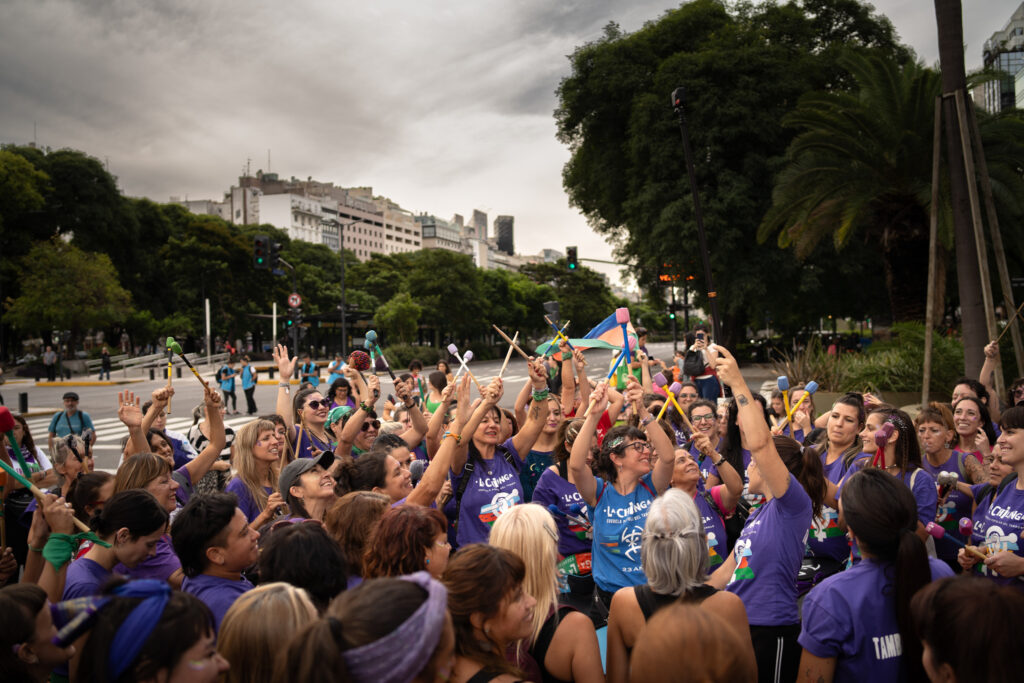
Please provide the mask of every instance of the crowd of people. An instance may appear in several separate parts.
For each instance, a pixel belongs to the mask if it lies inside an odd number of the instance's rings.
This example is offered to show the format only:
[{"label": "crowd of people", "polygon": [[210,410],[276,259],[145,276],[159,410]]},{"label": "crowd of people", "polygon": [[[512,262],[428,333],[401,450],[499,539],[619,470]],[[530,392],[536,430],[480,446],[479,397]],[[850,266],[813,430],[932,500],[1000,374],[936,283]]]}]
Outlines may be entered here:
[{"label": "crowd of people", "polygon": [[[96,434],[72,391],[50,425],[48,453],[37,445],[24,419],[17,414],[2,459],[22,477],[6,479],[0,580],[0,678],[6,681],[324,681],[507,683],[515,681],[1011,681],[1024,669],[1024,639],[1013,625],[1024,602],[1024,378],[1014,382],[1004,400],[990,386],[995,346],[989,345],[980,380],[958,380],[949,403],[932,402],[913,416],[869,394],[846,394],[819,412],[804,385],[762,396],[748,387],[734,357],[700,331],[671,367],[648,356],[642,338],[621,373],[591,372],[583,352],[563,343],[530,363],[511,410],[500,407],[506,388],[500,376],[485,383],[443,363],[429,373],[415,360],[385,398],[379,378],[337,358],[323,386],[315,367],[278,346],[273,358],[282,379],[301,373],[301,384],[280,380],[274,412],[258,416],[249,390],[257,375],[246,360],[219,370],[187,434],[167,430],[164,415],[174,389],[159,387],[145,403],[131,392],[117,393],[118,416],[128,432],[116,472],[94,471],[91,449]],[[233,433],[223,422],[239,376],[253,419]]]}]

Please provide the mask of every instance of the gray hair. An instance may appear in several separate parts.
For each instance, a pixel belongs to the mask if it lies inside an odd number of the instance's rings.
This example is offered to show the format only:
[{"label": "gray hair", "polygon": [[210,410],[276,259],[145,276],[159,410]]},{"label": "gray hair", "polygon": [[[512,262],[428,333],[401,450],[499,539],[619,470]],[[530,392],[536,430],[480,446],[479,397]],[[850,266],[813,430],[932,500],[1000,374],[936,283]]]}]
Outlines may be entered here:
[{"label": "gray hair", "polygon": [[691,497],[678,489],[670,488],[653,502],[648,513],[642,540],[642,565],[650,587],[655,593],[678,596],[703,584],[708,572],[708,552],[706,535],[699,510]]},{"label": "gray hair", "polygon": [[[75,457],[72,450],[69,446],[69,442],[83,459],[86,455],[86,445],[84,440],[78,435],[72,434],[54,439],[54,446],[51,458],[53,464],[63,467],[67,461],[69,457]],[[62,487],[65,481],[65,476],[55,469],[58,485]]]},{"label": "gray hair", "polygon": [[381,425],[379,429],[379,434],[399,434],[405,430],[405,427],[402,423],[394,421],[382,421]]}]

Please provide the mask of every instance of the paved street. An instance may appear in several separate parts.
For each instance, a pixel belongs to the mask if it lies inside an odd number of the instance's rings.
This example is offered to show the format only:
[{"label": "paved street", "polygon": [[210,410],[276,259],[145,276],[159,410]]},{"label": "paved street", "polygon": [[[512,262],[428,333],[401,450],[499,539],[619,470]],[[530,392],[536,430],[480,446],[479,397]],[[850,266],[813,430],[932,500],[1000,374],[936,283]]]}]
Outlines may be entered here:
[{"label": "paved street", "polygon": [[[52,414],[60,409],[62,394],[70,389],[80,395],[80,409],[90,414],[95,426],[98,438],[95,447],[97,468],[112,471],[116,469],[121,439],[128,433],[117,417],[118,391],[129,391],[142,396],[143,403],[149,399],[151,392],[164,384],[163,380],[149,381],[147,372],[145,380],[114,386],[35,386],[34,382],[9,381],[0,388],[6,404],[13,412],[17,410],[19,392],[28,393],[29,411],[28,425],[36,443],[45,450],[47,429]],[[187,370],[181,378],[175,378],[173,384],[176,390],[167,424],[169,429],[185,433],[193,423],[192,410],[202,402],[202,387]],[[510,408],[527,377],[523,360],[515,353],[505,374],[506,390],[501,405]],[[611,351],[593,350],[587,352],[589,377],[598,378],[606,374],[611,357]],[[276,381],[270,384],[261,384],[256,389],[255,398],[259,411],[263,413],[273,412],[277,391]],[[474,374],[483,385],[500,371],[502,360],[469,363]],[[770,373],[756,366],[743,370],[752,386],[757,387]],[[671,358],[671,343],[651,344],[649,349],[655,357],[666,359]],[[227,415],[226,423],[236,430],[253,418],[243,415]],[[391,380],[384,374],[381,378],[384,396],[391,393]],[[244,413],[246,401],[240,387],[236,392],[239,410]],[[214,370],[203,375],[212,384]],[[94,377],[76,377],[75,380],[94,380]]]}]

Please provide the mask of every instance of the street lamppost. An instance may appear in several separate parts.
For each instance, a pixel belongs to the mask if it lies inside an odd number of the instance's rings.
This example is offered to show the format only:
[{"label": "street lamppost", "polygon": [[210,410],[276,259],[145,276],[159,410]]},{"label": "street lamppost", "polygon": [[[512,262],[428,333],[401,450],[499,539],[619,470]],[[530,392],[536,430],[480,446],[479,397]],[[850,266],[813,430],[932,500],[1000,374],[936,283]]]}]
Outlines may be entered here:
[{"label": "street lamppost", "polygon": [[341,353],[343,358],[347,357],[347,327],[346,304],[346,270],[344,253],[345,249],[344,244],[344,229],[362,221],[356,220],[346,223],[339,223],[339,249],[341,273],[341,300],[339,308],[340,312],[341,330]]}]

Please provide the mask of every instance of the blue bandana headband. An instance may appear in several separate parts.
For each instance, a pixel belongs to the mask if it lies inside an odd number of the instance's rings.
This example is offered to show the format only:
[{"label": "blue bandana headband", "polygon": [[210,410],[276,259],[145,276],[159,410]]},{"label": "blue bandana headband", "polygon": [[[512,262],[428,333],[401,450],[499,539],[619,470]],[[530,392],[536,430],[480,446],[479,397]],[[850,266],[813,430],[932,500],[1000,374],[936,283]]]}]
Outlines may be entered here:
[{"label": "blue bandana headband", "polygon": [[413,679],[422,669],[439,643],[447,609],[447,590],[441,583],[435,580],[425,570],[413,574],[397,577],[420,586],[427,591],[428,597],[420,607],[400,626],[389,634],[369,644],[342,652],[345,662],[355,680],[375,681],[379,683],[404,683]]},{"label": "blue bandana headband", "polygon": [[113,594],[120,597],[138,597],[143,599],[128,616],[119,628],[110,646],[108,657],[108,669],[111,680],[119,678],[135,661],[144,644],[158,624],[171,595],[171,589],[166,582],[153,579],[144,579],[129,582],[115,589]]}]

